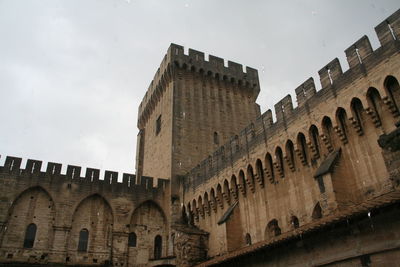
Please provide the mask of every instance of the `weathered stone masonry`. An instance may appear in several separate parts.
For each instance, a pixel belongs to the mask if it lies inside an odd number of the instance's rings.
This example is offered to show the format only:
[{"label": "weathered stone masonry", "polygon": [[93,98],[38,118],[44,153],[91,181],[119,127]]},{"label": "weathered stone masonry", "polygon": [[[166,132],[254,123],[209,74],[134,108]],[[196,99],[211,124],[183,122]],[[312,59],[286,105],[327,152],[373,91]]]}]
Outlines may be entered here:
[{"label": "weathered stone masonry", "polygon": [[67,166],[65,174],[61,173],[61,164],[49,163],[42,171],[42,161],[30,160],[21,168],[21,158],[7,157],[4,166],[0,168],[0,265],[78,266],[87,265],[121,266],[394,266],[400,259],[400,59],[400,9],[375,28],[381,46],[374,50],[365,35],[344,51],[350,68],[344,72],[338,59],[334,59],[318,72],[322,89],[317,91],[312,77],[295,89],[297,108],[293,104],[289,94],[275,105],[275,122],[270,109],[262,115],[256,101],[260,89],[257,70],[230,61],[224,66],[224,60],[210,55],[207,61],[203,53],[192,49],[186,55],[182,46],[171,44],[139,108],[138,125],[137,174],[122,174],[122,182],[118,182],[118,173],[109,171],[100,179],[99,170],[87,168],[83,178],[79,166]]}]

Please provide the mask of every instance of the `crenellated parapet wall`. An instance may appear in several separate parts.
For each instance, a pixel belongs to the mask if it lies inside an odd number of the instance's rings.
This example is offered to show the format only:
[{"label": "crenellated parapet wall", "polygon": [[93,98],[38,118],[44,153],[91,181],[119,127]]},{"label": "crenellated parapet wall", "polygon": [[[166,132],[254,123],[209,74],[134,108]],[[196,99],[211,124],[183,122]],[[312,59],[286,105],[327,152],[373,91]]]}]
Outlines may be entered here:
[{"label": "crenellated parapet wall", "polygon": [[[65,173],[62,173],[62,164],[49,162],[45,167],[42,161],[28,159],[25,166],[21,166],[22,158],[7,157],[4,166],[0,166],[0,262],[26,262],[40,264],[64,263],[70,265],[108,264],[112,262],[119,266],[134,265],[137,261],[149,262],[152,256],[148,254],[148,248],[153,245],[155,234],[161,235],[163,240],[163,257],[171,256],[168,242],[170,219],[169,215],[170,207],[169,180],[157,179],[157,184],[153,186],[154,178],[142,176],[139,181],[134,174],[122,173],[122,182],[118,182],[118,172],[106,171],[100,180],[100,169],[88,168],[82,177],[80,166],[67,165]],[[24,234],[32,224],[38,229],[33,247],[25,244]],[[89,244],[84,251],[79,248],[82,230],[89,234]],[[128,243],[133,232],[136,236],[139,246],[133,247]],[[173,262],[173,256],[169,260]]]},{"label": "crenellated parapet wall", "polygon": [[118,172],[106,170],[102,181],[100,178],[100,170],[93,168],[87,168],[84,176],[81,176],[82,167],[72,165],[68,165],[65,174],[61,174],[62,164],[50,162],[48,163],[44,172],[41,171],[43,162],[38,160],[28,159],[24,169],[21,165],[23,158],[7,156],[5,161],[4,166],[0,167],[0,178],[13,177],[19,180],[24,180],[28,185],[45,183],[58,184],[67,183],[69,188],[72,184],[76,184],[91,187],[93,191],[99,191],[108,192],[112,194],[128,193],[129,194],[145,194],[149,193],[151,195],[163,192],[169,184],[169,180],[158,178],[155,187],[153,177],[142,176],[139,181],[135,174],[122,173],[122,182],[118,182]]},{"label": "crenellated parapet wall", "polygon": [[[373,50],[369,40],[365,35],[345,50],[349,69],[344,72],[338,58],[334,59],[318,71],[321,87],[318,92],[313,78],[309,78],[295,89],[297,107],[294,108],[291,95],[286,96],[274,105],[276,120],[273,120],[272,111],[268,110],[226,143],[220,147],[211,155],[205,159],[188,173],[184,185],[185,190],[194,189],[203,184],[223,170],[234,165],[237,160],[248,157],[253,148],[263,143],[267,146],[269,140],[285,131],[298,120],[303,119],[306,114],[310,114],[313,108],[325,102],[329,99],[336,98],[344,88],[347,88],[357,80],[367,76],[376,66],[385,62],[392,56],[400,52],[400,9],[374,28],[381,45],[377,50]],[[393,108],[393,103],[386,95],[382,100],[391,111],[397,113]],[[370,108],[366,108],[367,115],[375,117]],[[354,118],[349,118],[354,127],[357,127]],[[340,135],[340,127],[336,126],[335,130]],[[320,138],[325,141],[323,133]]]},{"label": "crenellated parapet wall", "polygon": [[188,54],[185,54],[184,47],[176,44],[171,44],[158,69],[139,107],[138,120],[138,124],[139,128],[144,123],[151,113],[156,103],[165,90],[167,85],[171,80],[174,68],[178,68],[199,73],[207,77],[211,77],[220,81],[224,81],[228,83],[232,83],[241,87],[251,93],[255,100],[260,90],[258,75],[258,70],[247,66],[244,71],[243,65],[228,60],[226,67],[224,63],[224,59],[211,55],[210,54],[208,60],[205,59],[205,53],[191,49],[188,50]]}]

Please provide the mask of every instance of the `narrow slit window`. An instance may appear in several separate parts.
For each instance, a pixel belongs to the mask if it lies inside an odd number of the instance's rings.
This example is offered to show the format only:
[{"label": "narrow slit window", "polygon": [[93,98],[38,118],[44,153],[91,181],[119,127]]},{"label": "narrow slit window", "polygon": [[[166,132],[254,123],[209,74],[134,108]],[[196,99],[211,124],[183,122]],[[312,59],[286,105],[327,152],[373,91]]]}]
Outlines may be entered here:
[{"label": "narrow slit window", "polygon": [[161,129],[161,116],[160,114],[158,118],[157,118],[155,127],[156,129],[156,135],[158,135],[160,133]]}]

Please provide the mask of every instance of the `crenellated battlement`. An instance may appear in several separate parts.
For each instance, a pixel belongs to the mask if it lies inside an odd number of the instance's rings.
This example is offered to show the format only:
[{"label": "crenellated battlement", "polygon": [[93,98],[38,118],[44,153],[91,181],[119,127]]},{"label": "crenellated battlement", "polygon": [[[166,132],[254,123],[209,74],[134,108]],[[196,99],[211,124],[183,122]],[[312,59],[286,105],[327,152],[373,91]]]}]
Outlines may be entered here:
[{"label": "crenellated battlement", "polygon": [[138,118],[138,126],[140,127],[141,124],[150,113],[152,108],[165,89],[165,87],[171,80],[173,72],[173,68],[178,68],[199,73],[207,77],[211,77],[221,81],[232,83],[245,88],[252,92],[255,99],[260,91],[258,72],[255,68],[247,67],[244,69],[243,65],[236,63],[232,61],[228,61],[226,67],[223,59],[209,54],[209,60],[205,59],[205,53],[193,49],[189,49],[187,54],[184,53],[184,47],[176,44],[172,43],[168,49],[167,53],[162,61],[160,66],[155,75],[139,107]]},{"label": "crenellated battlement", "polygon": [[129,192],[164,191],[169,183],[169,180],[157,178],[157,185],[154,185],[154,178],[143,176],[139,179],[135,174],[123,173],[122,176],[122,182],[118,181],[119,174],[118,172],[106,170],[102,181],[100,178],[100,170],[93,168],[86,168],[85,176],[81,176],[82,168],[81,166],[67,165],[66,172],[65,174],[61,173],[62,168],[62,164],[58,163],[49,162],[46,167],[44,172],[41,171],[43,162],[39,160],[28,159],[25,168],[21,168],[22,158],[7,156],[5,161],[4,166],[0,166],[0,177],[8,177],[8,174],[17,178],[25,178],[38,183],[43,182],[89,185],[107,191],[125,191]]},{"label": "crenellated battlement", "polygon": [[379,64],[385,61],[391,56],[400,52],[400,9],[374,28],[380,41],[381,46],[375,50],[373,50],[369,40],[365,35],[345,50],[347,61],[350,68],[344,72],[338,58],[334,59],[318,71],[321,86],[321,90],[317,91],[313,78],[308,79],[295,89],[296,98],[298,106],[294,108],[290,93],[274,105],[276,120],[274,121],[272,115],[272,111],[268,110],[248,126],[209,156],[189,172],[185,184],[185,188],[195,188],[225,168],[233,165],[235,161],[242,158],[248,154],[252,147],[262,143],[265,143],[275,135],[278,135],[287,130],[291,123],[298,119],[308,112],[315,106],[320,103],[324,103],[327,98],[334,97],[343,89],[358,79],[364,77],[374,68]]}]

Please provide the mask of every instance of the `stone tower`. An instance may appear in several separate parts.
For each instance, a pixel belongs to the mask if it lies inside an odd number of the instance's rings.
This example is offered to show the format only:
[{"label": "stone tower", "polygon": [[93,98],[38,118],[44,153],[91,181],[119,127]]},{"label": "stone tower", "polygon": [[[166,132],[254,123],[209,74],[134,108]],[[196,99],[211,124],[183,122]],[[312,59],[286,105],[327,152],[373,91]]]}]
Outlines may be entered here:
[{"label": "stone tower", "polygon": [[187,56],[182,46],[171,44],[148,90],[139,107],[138,122],[139,134],[138,138],[136,167],[138,175],[166,178],[172,178],[172,195],[177,194],[178,186],[177,177],[186,173],[210,155],[220,146],[236,135],[260,115],[260,110],[255,101],[260,90],[257,70],[247,67],[245,72],[242,65],[229,61],[226,67],[223,59],[210,55],[207,62],[204,53],[190,49]]}]

